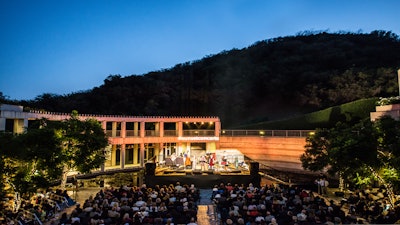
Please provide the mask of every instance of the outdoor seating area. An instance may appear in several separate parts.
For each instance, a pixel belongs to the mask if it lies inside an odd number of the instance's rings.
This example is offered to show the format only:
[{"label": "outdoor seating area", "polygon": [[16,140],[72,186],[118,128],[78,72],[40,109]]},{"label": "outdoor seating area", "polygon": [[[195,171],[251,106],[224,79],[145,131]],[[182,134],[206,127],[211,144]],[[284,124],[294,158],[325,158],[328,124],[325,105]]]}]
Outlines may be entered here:
[{"label": "outdoor seating area", "polygon": [[20,224],[37,224],[41,225],[47,222],[55,219],[59,213],[74,205],[75,205],[75,201],[69,197],[66,191],[62,191],[58,189],[54,191],[40,192],[36,193],[28,200],[21,199],[23,200],[14,199],[14,203],[9,205],[13,207],[13,209],[10,208],[4,219],[8,224],[16,222]]},{"label": "outdoor seating area", "polygon": [[322,195],[315,192],[294,186],[278,185],[266,185],[259,188],[251,185],[247,186],[227,184],[222,183],[213,187],[212,198],[216,206],[217,217],[221,224],[227,225],[232,224],[240,225],[243,224],[255,225],[262,224],[270,225],[285,224],[394,224],[400,222],[400,208],[398,203],[396,207],[388,207],[385,195],[383,190],[372,193],[367,190],[353,192],[347,199],[337,197],[333,192],[328,194]]},{"label": "outdoor seating area", "polygon": [[87,224],[96,221],[96,224],[128,224],[132,225],[141,224],[168,224],[172,223],[177,224],[187,224],[191,221],[197,221],[197,213],[199,197],[199,191],[194,185],[182,184],[178,182],[174,184],[152,187],[148,187],[144,184],[140,186],[122,186],[118,188],[110,187],[106,187],[88,198],[82,205],[77,205],[70,215],[63,215],[66,224]]}]

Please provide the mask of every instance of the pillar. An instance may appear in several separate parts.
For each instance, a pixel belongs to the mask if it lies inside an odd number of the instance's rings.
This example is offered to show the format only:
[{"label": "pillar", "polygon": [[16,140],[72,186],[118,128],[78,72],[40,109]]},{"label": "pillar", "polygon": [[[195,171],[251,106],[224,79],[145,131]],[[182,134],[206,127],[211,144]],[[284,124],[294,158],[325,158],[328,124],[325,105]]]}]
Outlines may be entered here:
[{"label": "pillar", "polygon": [[117,149],[115,144],[112,144],[111,147],[111,159],[110,157],[111,162],[111,166],[116,166],[116,149]]},{"label": "pillar", "polygon": [[125,155],[126,151],[124,150],[126,150],[126,146],[125,144],[121,144],[121,169],[124,169],[125,165]]},{"label": "pillar", "polygon": [[134,136],[137,136],[135,137],[139,136],[139,122],[134,122]]},{"label": "pillar", "polygon": [[133,164],[138,164],[139,162],[138,155],[138,151],[140,151],[138,147],[138,144],[134,144],[133,147]]},{"label": "pillar", "polygon": [[144,152],[145,148],[144,143],[145,142],[140,143],[140,166],[143,167],[144,165]]},{"label": "pillar", "polygon": [[219,138],[218,139],[215,143],[215,147],[216,149],[220,149],[220,144],[219,139],[221,131],[221,123],[220,121],[216,121],[215,124],[215,133],[214,135]]},{"label": "pillar", "polygon": [[154,135],[158,137],[160,136],[160,122],[156,122],[155,125],[155,134]]},{"label": "pillar", "polygon": [[[140,166],[143,167],[144,167],[144,156],[145,146],[143,140],[140,144]],[[143,138],[145,137],[145,122],[143,121],[141,122],[140,123],[140,137]]]},{"label": "pillar", "polygon": [[164,122],[159,122],[159,137],[164,137]]},{"label": "pillar", "polygon": [[[101,126],[103,130],[106,134],[107,135],[106,131],[106,127],[107,121],[101,121],[100,124],[101,122]],[[106,171],[105,170],[106,165],[104,164],[107,162],[105,162],[101,165],[100,170],[102,172]],[[112,164],[112,150],[110,153],[111,158],[110,156],[111,160],[111,166]],[[108,148],[107,146],[104,150],[104,152],[107,152],[107,148]],[[105,157],[107,157],[106,155]]]},{"label": "pillar", "polygon": [[178,137],[182,137],[183,135],[183,122],[181,121],[179,122],[178,123],[178,128],[177,126],[178,133]]},{"label": "pillar", "polygon": [[0,118],[0,131],[5,131],[6,125],[6,118]]},{"label": "pillar", "polygon": [[164,161],[165,160],[164,151],[164,143],[162,142],[160,143],[159,144],[159,151],[158,158],[158,162]]},{"label": "pillar", "polygon": [[398,71],[398,78],[399,92],[399,97],[400,95],[400,69],[398,69],[397,73]]},{"label": "pillar", "polygon": [[126,137],[126,123],[124,120],[121,124],[121,137],[124,138]]},{"label": "pillar", "polygon": [[145,122],[140,122],[140,137],[143,138],[145,137]]},{"label": "pillar", "polygon": [[219,121],[214,123],[215,128],[215,132],[214,136],[220,137],[218,136],[220,136],[221,128],[221,124]]},{"label": "pillar", "polygon": [[28,120],[29,119],[24,119],[23,121],[23,125],[24,129],[27,129],[28,127],[28,123],[29,125]]},{"label": "pillar", "polygon": [[112,122],[112,135],[110,136],[115,137],[116,137],[117,126],[117,122]]}]

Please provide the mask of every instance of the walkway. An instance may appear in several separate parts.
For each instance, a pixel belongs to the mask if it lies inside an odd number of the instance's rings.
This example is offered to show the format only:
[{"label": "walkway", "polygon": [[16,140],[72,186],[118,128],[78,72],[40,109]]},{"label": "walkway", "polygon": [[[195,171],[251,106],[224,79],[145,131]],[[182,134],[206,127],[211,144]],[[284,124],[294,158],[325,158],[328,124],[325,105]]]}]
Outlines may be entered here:
[{"label": "walkway", "polygon": [[214,213],[213,215],[214,209],[213,211],[214,206],[212,205],[199,205],[198,207],[197,220],[197,224],[200,225],[216,225],[217,223],[216,219],[214,217]]},{"label": "walkway", "polygon": [[198,206],[197,219],[197,224],[200,225],[216,225],[217,223],[216,216],[214,213],[214,207],[213,203],[211,199],[212,191],[212,189],[200,189],[200,202]]}]

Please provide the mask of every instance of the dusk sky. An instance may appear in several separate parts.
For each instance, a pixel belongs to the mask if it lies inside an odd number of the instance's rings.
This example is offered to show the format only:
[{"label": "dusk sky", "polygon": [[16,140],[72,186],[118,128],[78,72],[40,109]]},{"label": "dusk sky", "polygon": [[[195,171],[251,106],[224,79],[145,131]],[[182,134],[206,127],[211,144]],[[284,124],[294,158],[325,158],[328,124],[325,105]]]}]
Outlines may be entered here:
[{"label": "dusk sky", "polygon": [[292,36],[304,31],[320,31],[337,32],[341,31],[369,33],[374,30],[385,30],[400,35],[400,0],[157,0],[0,0],[0,91],[10,99],[25,100],[33,99],[37,96],[46,93],[63,95],[86,90],[102,85],[107,76],[119,74],[123,76],[140,75],[153,71],[170,68],[177,64],[201,59],[206,56],[235,48],[241,49],[259,41],[277,37]]}]

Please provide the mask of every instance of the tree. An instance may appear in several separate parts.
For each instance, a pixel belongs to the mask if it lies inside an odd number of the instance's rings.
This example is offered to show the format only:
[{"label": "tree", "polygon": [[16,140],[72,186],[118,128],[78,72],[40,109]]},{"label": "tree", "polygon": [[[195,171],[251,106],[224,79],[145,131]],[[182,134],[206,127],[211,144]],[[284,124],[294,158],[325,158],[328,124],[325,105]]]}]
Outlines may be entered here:
[{"label": "tree", "polygon": [[314,135],[309,136],[306,141],[305,152],[300,159],[304,168],[313,171],[327,170],[329,174],[333,175],[341,172],[344,177],[351,177],[354,173],[354,168],[360,168],[363,162],[372,160],[376,155],[376,144],[373,143],[374,137],[374,132],[372,132],[372,123],[366,120],[354,125],[348,125],[348,123],[338,122],[335,127],[328,129],[316,129]]},{"label": "tree", "polygon": [[[30,191],[23,188],[23,186],[29,186],[33,188],[48,187],[50,183],[62,177],[62,188],[64,188],[69,171],[75,171],[83,173],[88,173],[93,169],[98,168],[105,162],[105,154],[104,149],[108,144],[108,140],[103,129],[98,121],[93,119],[80,120],[76,111],[73,111],[69,119],[62,121],[50,121],[46,119],[39,120],[35,123],[22,134],[15,136],[10,143],[8,151],[13,150],[13,154],[5,155],[14,160],[19,160],[18,178],[14,179],[14,183],[19,191]],[[29,185],[23,184],[28,181]]]},{"label": "tree", "polygon": [[340,175],[346,182],[353,183],[357,180],[361,182],[368,180],[367,177],[373,177],[384,185],[390,196],[390,200],[393,206],[393,181],[398,182],[399,162],[399,151],[397,147],[400,142],[400,122],[396,121],[390,117],[383,117],[374,122],[367,120],[362,121],[356,124],[338,123],[334,128],[328,129],[317,129],[314,135],[308,137],[306,141],[305,152],[300,158],[303,168],[313,171],[320,171],[325,169],[332,175]]},{"label": "tree", "polygon": [[61,150],[59,156],[62,162],[63,167],[61,188],[65,188],[68,174],[71,171],[77,171],[83,173],[89,173],[92,169],[99,168],[105,161],[105,148],[108,144],[108,140],[104,131],[99,122],[94,119],[87,119],[83,121],[79,119],[77,111],[73,111],[70,118],[60,123],[60,126],[55,127],[56,136],[61,144]]},{"label": "tree", "polygon": [[71,170],[83,173],[88,173],[93,169],[98,168],[105,162],[105,153],[104,149],[108,144],[108,140],[103,129],[98,121],[93,119],[80,120],[76,111],[73,111],[69,119],[62,121],[50,121],[46,119],[41,119],[32,124],[24,133],[17,135],[10,133],[0,133],[0,177],[2,181],[0,184],[0,197],[5,197],[5,186],[11,186],[15,193],[29,194],[36,191],[39,188],[48,188],[55,181],[61,179],[62,187],[64,190],[68,174]]},{"label": "tree", "polygon": [[37,132],[31,132],[20,135],[14,134],[10,132],[2,132],[0,135],[0,141],[1,145],[0,152],[0,176],[3,181],[0,188],[0,195],[2,196],[13,192],[16,204],[14,210],[18,210],[19,206],[21,193],[28,196],[39,188],[46,188],[50,185],[50,181],[55,178],[55,173],[49,173],[49,171],[54,171],[53,164],[49,163],[53,158],[51,155],[55,145],[49,145],[52,139],[47,137],[50,135],[44,135]]},{"label": "tree", "polygon": [[[12,142],[14,137],[12,133],[4,132],[0,132],[0,180],[1,178],[0,187],[0,199],[4,199],[6,195],[6,188],[9,182],[8,178],[9,172],[11,169],[8,161],[11,156],[12,151],[10,151]],[[4,201],[0,201],[0,208],[6,208],[2,205]]]},{"label": "tree", "polygon": [[378,134],[377,157],[378,159],[377,164],[376,171],[372,170],[372,171],[384,185],[388,192],[392,205],[395,200],[393,190],[394,187],[399,187],[400,163],[400,152],[399,148],[400,142],[400,121],[395,120],[389,116],[384,116],[375,122],[375,127]]}]

